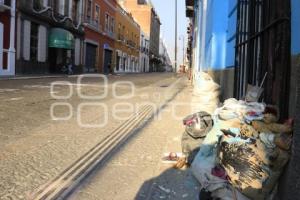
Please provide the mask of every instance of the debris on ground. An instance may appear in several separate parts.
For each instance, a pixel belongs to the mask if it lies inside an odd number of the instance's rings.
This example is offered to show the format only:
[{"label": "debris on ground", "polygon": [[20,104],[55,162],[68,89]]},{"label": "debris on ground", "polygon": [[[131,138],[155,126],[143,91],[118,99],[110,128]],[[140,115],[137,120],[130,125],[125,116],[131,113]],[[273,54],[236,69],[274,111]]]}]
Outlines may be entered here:
[{"label": "debris on ground", "polygon": [[[200,199],[243,200],[253,199],[258,200],[266,199],[274,195],[281,174],[290,157],[290,149],[292,142],[293,124],[293,120],[289,119],[282,123],[278,122],[280,118],[278,108],[272,105],[268,105],[258,102],[263,91],[261,87],[248,86],[250,91],[247,97],[247,101],[234,99],[228,99],[218,108],[212,112],[202,108],[206,106],[198,106],[195,114],[190,115],[183,120],[186,129],[182,137],[182,152],[186,158],[184,163],[191,164],[192,172],[199,182],[201,186]],[[199,87],[195,86],[194,94],[208,96],[205,100],[216,98],[219,89],[218,85],[213,83],[212,79],[206,74],[201,80],[202,84],[209,86],[211,93],[209,91],[204,95],[204,86]],[[174,166],[182,166],[182,159]]]},{"label": "debris on ground", "polygon": [[164,153],[163,157],[162,158],[162,162],[165,163],[175,163],[177,162],[184,157],[183,153],[179,152],[170,152],[168,153]]}]

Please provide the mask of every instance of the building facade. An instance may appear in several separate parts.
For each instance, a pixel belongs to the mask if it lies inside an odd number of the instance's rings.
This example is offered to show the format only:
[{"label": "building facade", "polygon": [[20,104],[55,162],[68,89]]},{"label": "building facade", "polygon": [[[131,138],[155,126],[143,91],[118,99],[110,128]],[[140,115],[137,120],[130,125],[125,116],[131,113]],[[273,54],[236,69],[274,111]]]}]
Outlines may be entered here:
[{"label": "building facade", "polygon": [[57,74],[61,73],[65,73],[66,66],[72,64],[72,72],[79,73],[82,71],[84,30],[82,24],[83,4],[83,0],[19,0],[17,3],[18,12],[17,13],[17,45],[16,74],[42,74],[53,73]]},{"label": "building facade", "polygon": [[140,43],[140,72],[149,72],[149,50],[150,38],[146,33],[141,30]]},{"label": "building facade", "polygon": [[159,58],[160,36],[160,29],[161,23],[159,17],[154,8],[155,7],[152,7],[151,12],[151,20],[150,39],[150,55],[149,53],[150,59],[150,70],[154,72],[158,72],[159,70],[160,58]]},{"label": "building facade", "polygon": [[164,41],[162,40],[164,39],[160,39],[159,54],[160,59],[160,63],[158,69],[158,71],[170,71],[170,68],[172,64],[171,61],[168,50]]},{"label": "building facade", "polygon": [[[264,87],[264,90],[261,100],[267,104],[275,105],[279,109],[280,121],[290,118],[295,119],[290,161],[285,171],[280,180],[277,195],[278,199],[295,199],[299,198],[300,192],[297,184],[300,179],[299,167],[300,159],[300,102],[299,93],[300,83],[299,79],[300,75],[300,41],[299,37],[300,31],[300,16],[299,12],[300,2],[297,0],[290,0],[286,1],[276,0],[247,1],[241,0],[231,0],[222,2],[227,4],[214,8],[215,0],[202,0],[198,1],[186,0],[187,4],[187,13],[191,18],[193,26],[192,51],[193,51],[192,60],[195,73],[199,71],[205,71],[207,66],[213,66],[212,63],[207,62],[206,59],[210,60],[214,55],[210,55],[210,47],[218,46],[222,45],[222,50],[214,49],[218,52],[224,52],[225,61],[221,56],[221,61],[225,63],[225,69],[230,69],[229,75],[223,80],[227,81],[225,85],[221,80],[221,87],[226,90],[226,85],[229,85],[232,93],[226,97],[234,97],[238,99],[243,99],[247,91],[248,84]],[[214,29],[214,22],[222,12],[217,9],[224,9],[224,6],[228,8],[226,14],[223,14],[224,19],[219,19],[216,25],[223,30],[227,23],[225,43],[222,34],[210,36],[209,32]],[[212,45],[214,40],[219,40],[218,44]],[[205,50],[205,54],[201,53]]]},{"label": "building facade", "polygon": [[157,66],[159,63],[159,47],[160,33],[160,29],[161,23],[159,17],[156,12],[153,6],[148,1],[144,0],[119,0],[120,5],[128,12],[131,13],[138,23],[140,24],[141,28],[145,33],[146,34],[150,36],[149,58],[150,60],[150,72],[155,71],[156,71]]},{"label": "building facade", "polygon": [[235,53],[235,45],[236,17],[234,0],[226,0],[219,2],[215,0],[204,0],[198,1],[186,0],[187,9],[186,12],[188,17],[190,17],[191,23],[189,26],[189,45],[187,54],[189,57],[194,76],[194,81],[198,82],[199,72],[204,71],[209,73],[214,77],[215,81],[221,85],[221,95],[223,99],[233,96],[234,90],[234,77],[235,69],[234,65]]},{"label": "building facade", "polygon": [[118,5],[116,15],[116,41],[115,45],[116,53],[114,59],[115,62],[114,69],[116,73],[129,72],[140,72],[140,66],[139,62],[140,56],[140,32],[141,32],[139,24],[135,21],[132,15],[125,11],[122,7]]},{"label": "building facade", "polygon": [[14,0],[0,0],[0,76],[11,76],[15,75],[15,51],[16,53],[15,46],[15,25],[16,1]]},{"label": "building facade", "polygon": [[115,47],[116,37],[116,28],[117,2],[116,0],[84,0],[84,25],[85,29],[84,52],[84,72],[95,72],[108,74],[113,68],[114,64]]}]

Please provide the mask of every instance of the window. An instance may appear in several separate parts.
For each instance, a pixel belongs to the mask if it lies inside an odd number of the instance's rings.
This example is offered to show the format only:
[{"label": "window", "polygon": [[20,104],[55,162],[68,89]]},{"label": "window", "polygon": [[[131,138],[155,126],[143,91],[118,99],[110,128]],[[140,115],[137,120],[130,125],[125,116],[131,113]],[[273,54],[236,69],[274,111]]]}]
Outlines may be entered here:
[{"label": "window", "polygon": [[95,8],[95,21],[97,24],[98,25],[99,24],[100,16],[100,9],[99,5],[96,5]]},{"label": "window", "polygon": [[121,27],[122,27],[121,23],[119,23],[118,28],[118,40],[122,40],[122,38],[121,33],[122,35],[121,31]]},{"label": "window", "polygon": [[110,33],[114,33],[115,22],[114,18],[110,17]]},{"label": "window", "polygon": [[87,21],[90,22],[91,21],[92,13],[92,0],[88,0],[87,2],[86,17]]},{"label": "window", "polygon": [[138,4],[140,5],[144,5],[147,4],[146,0],[138,0]]},{"label": "window", "polygon": [[32,22],[31,24],[30,39],[30,60],[33,61],[37,61],[37,57],[38,41],[38,26],[39,28],[38,24]]},{"label": "window", "polygon": [[109,24],[110,18],[108,14],[106,12],[105,17],[105,32],[109,32]]}]

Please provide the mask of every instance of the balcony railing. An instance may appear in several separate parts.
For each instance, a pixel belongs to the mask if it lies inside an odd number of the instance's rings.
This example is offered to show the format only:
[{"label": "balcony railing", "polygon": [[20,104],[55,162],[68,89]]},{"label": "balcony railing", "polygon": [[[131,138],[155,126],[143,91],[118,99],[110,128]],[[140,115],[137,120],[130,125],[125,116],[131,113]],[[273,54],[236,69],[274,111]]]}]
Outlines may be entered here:
[{"label": "balcony railing", "polygon": [[148,54],[149,53],[149,49],[145,47],[140,47],[140,51],[143,53]]},{"label": "balcony railing", "polygon": [[124,36],[120,34],[118,34],[118,41],[119,41],[123,42],[124,40]]},{"label": "balcony railing", "polygon": [[135,42],[131,40],[127,40],[127,45],[133,48],[137,45],[136,44]]},{"label": "balcony railing", "polygon": [[90,18],[86,18],[85,21],[85,23],[91,26],[99,31],[101,30],[101,26],[99,22],[95,20],[93,20]]}]

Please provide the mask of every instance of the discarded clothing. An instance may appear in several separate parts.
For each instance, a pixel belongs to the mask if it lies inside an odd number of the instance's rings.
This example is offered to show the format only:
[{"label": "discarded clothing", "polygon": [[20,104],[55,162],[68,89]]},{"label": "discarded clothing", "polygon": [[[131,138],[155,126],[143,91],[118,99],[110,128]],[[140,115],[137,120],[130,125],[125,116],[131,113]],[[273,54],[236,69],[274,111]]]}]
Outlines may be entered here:
[{"label": "discarded clothing", "polygon": [[220,178],[224,180],[228,180],[228,177],[225,170],[220,166],[217,166],[213,168],[211,174],[212,172],[212,176],[213,175]]}]

